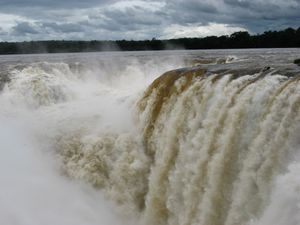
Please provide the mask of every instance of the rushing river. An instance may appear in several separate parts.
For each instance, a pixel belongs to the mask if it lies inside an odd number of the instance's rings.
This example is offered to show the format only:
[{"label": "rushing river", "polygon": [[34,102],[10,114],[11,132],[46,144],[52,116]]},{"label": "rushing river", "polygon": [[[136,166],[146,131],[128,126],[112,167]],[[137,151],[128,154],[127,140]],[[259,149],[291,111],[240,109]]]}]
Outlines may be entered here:
[{"label": "rushing river", "polygon": [[116,225],[120,224],[137,225],[300,225],[300,67],[292,63],[295,59],[300,57],[300,49],[262,49],[255,50],[172,51],[152,52],[116,52],[64,54],[18,55],[0,56],[0,224],[11,225],[33,225],[47,224],[77,225]]}]

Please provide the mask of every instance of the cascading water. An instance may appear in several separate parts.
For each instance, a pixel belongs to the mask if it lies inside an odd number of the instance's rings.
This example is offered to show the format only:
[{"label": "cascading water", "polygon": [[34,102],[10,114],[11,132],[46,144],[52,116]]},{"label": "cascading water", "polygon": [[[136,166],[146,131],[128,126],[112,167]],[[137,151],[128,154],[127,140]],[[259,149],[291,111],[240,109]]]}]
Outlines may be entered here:
[{"label": "cascading water", "polygon": [[259,217],[268,203],[275,176],[285,169],[284,166],[288,156],[293,154],[298,150],[291,147],[299,139],[300,105],[300,92],[299,77],[289,78],[278,75],[265,75],[260,73],[236,78],[232,75],[215,75],[205,76],[202,70],[189,70],[168,73],[156,80],[139,103],[142,112],[141,116],[143,122],[146,151],[153,160],[153,164],[149,177],[149,188],[146,197],[145,217],[154,224],[244,224],[250,219]]},{"label": "cascading water", "polygon": [[[4,62],[6,74],[0,95],[1,146],[1,173],[0,214],[0,222],[7,224],[106,224],[217,225],[247,225],[300,224],[300,181],[299,177],[300,119],[300,79],[298,66],[289,64],[289,58],[299,56],[299,50],[289,50],[279,53],[273,50],[262,60],[261,52],[257,50],[252,52],[168,52],[162,55],[143,53],[119,58],[114,55],[90,55],[89,62],[85,61],[86,54],[76,56],[83,62],[78,62],[67,55],[58,63],[46,54],[47,62],[21,63]],[[198,58],[205,53],[210,57]]]}]

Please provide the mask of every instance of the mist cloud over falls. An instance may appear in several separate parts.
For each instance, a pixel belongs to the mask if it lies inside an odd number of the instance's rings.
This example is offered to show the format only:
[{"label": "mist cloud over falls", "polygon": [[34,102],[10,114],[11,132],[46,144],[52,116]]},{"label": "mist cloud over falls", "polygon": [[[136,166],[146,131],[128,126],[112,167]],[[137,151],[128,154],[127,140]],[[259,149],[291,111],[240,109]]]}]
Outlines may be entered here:
[{"label": "mist cloud over falls", "polygon": [[[62,147],[65,142],[64,152],[69,156],[77,151],[73,148],[68,152],[67,143],[67,134],[86,134],[86,140],[89,146],[106,144],[110,152],[110,145],[117,143],[117,150],[114,154],[118,155],[127,146],[129,154],[123,154],[123,161],[132,158],[131,154],[141,155],[141,162],[136,163],[136,168],[141,168],[147,166],[147,158],[143,157],[139,141],[132,138],[135,134],[135,129],[132,124],[132,107],[139,91],[149,84],[154,77],[145,77],[147,71],[155,76],[170,68],[170,64],[157,69],[153,65],[153,61],[141,65],[137,60],[131,59],[125,63],[121,60],[104,57],[104,61],[94,61],[88,56],[89,63],[80,63],[71,58],[72,63],[50,62],[52,57],[47,57],[48,62],[41,62],[39,57],[37,63],[11,62],[6,58],[1,62],[5,69],[0,72],[8,78],[1,80],[0,100],[1,104],[0,117],[1,126],[0,131],[0,150],[2,156],[0,162],[1,176],[0,211],[0,223],[11,225],[16,224],[24,225],[51,224],[104,224],[127,224],[127,217],[120,216],[115,206],[104,199],[104,193],[69,177],[84,178],[83,174],[74,176],[61,169],[62,165],[74,168],[84,164],[83,158],[77,164],[64,164],[59,160],[64,151],[55,152],[59,142]],[[127,165],[122,166],[121,159],[116,162],[113,156],[112,161],[120,165],[114,172],[115,182],[112,178],[110,182],[115,192],[124,186],[113,185],[119,178],[118,174],[131,170]],[[101,166],[99,161],[86,157],[87,163],[96,163],[98,169],[105,168],[105,165]],[[142,187],[132,187],[133,194],[144,187],[148,182],[142,182]],[[120,195],[120,202],[128,199]],[[102,176],[95,170],[95,177]],[[102,143],[97,139],[103,135]],[[128,80],[134,81],[128,87]],[[56,61],[61,56],[53,56]],[[93,147],[86,147],[89,152]],[[110,171],[113,164],[108,164]],[[89,175],[89,181],[94,179]],[[84,55],[80,60],[85,61]],[[80,137],[76,141],[83,141]],[[21,59],[26,61],[27,57]]]}]

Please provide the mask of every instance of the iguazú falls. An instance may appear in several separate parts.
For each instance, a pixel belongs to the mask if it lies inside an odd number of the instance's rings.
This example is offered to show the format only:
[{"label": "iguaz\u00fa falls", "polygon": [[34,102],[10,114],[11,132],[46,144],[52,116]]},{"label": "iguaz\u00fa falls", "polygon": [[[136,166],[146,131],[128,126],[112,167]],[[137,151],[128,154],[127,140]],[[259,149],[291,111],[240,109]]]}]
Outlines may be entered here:
[{"label": "iguaz\u00fa falls", "polygon": [[300,67],[292,62],[300,56],[300,49],[248,49],[242,50],[215,50],[82,53],[0,56],[0,178],[0,223],[8,225],[50,225],[54,224],[71,225],[252,225],[300,225]]}]

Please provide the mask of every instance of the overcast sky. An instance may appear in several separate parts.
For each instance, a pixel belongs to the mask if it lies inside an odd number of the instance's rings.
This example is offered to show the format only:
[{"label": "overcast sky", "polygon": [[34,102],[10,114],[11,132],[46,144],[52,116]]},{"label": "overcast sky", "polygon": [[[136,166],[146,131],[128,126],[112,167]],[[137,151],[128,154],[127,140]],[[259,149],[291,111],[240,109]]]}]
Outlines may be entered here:
[{"label": "overcast sky", "polygon": [[12,41],[62,39],[69,40],[105,40],[128,39],[172,38],[185,37],[201,37],[205,36],[230,34],[236,31],[246,30],[252,33],[260,33],[266,30],[277,30],[292,27],[300,27],[300,0],[162,0],[158,1],[140,0],[19,0],[0,0],[0,41]]}]

